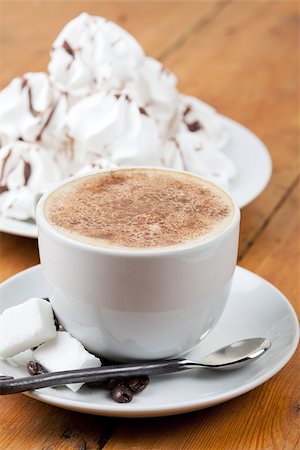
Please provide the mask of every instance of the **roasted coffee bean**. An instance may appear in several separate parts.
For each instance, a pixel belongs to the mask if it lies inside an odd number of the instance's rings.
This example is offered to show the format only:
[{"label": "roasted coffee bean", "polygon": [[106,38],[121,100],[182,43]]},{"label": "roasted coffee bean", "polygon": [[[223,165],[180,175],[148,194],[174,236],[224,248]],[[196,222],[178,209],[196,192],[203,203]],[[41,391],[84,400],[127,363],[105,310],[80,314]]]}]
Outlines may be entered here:
[{"label": "roasted coffee bean", "polygon": [[131,401],[133,397],[133,393],[127,386],[117,385],[110,391],[110,395],[113,400],[119,403],[127,403]]},{"label": "roasted coffee bean", "polygon": [[112,378],[104,381],[104,385],[107,389],[111,390],[116,387],[119,386],[126,386],[126,379],[121,377],[115,377],[117,378]]},{"label": "roasted coffee bean", "polygon": [[149,377],[145,375],[146,376],[140,376],[134,377],[127,379],[126,384],[133,393],[138,393],[142,391],[146,388],[149,383]]},{"label": "roasted coffee bean", "polygon": [[110,390],[118,386],[125,386],[124,379],[120,378],[112,378],[110,379],[105,381],[105,387]]},{"label": "roasted coffee bean", "polygon": [[33,361],[29,361],[27,365],[27,370],[30,375],[32,375],[32,376],[41,374],[46,373],[45,369],[38,363]]}]

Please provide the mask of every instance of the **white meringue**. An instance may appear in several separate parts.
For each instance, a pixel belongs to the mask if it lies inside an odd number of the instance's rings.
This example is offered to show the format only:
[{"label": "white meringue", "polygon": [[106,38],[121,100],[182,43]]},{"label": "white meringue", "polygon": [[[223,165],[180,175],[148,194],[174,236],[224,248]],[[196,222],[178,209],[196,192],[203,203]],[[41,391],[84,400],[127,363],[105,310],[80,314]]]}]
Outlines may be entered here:
[{"label": "white meringue", "polygon": [[223,151],[229,138],[220,118],[214,109],[198,99],[177,93],[175,75],[155,59],[145,56],[141,47],[129,33],[111,21],[83,13],[67,24],[55,40],[48,69],[50,73],[28,73],[12,81],[0,94],[0,188],[0,214],[21,220],[35,217],[36,201],[47,186],[69,176],[122,166],[161,166],[190,171],[207,178],[227,188],[236,175],[235,166]]},{"label": "white meringue", "polygon": [[229,137],[226,129],[224,129],[220,116],[214,108],[197,98],[189,96],[180,93],[178,107],[176,128],[177,132],[191,132],[199,139],[199,146],[201,139],[203,142],[202,149],[205,147],[206,143],[210,143],[210,150],[221,150],[228,143]]},{"label": "white meringue", "polygon": [[167,167],[171,167],[176,169],[189,171],[215,182],[215,183],[227,188],[236,175],[236,170],[231,160],[221,151],[228,140],[227,134],[223,127],[219,117],[213,108],[201,101],[193,97],[181,95],[180,100],[181,102],[177,119],[177,125],[173,132],[173,136],[163,144],[162,158],[163,164]]},{"label": "white meringue", "polygon": [[102,157],[95,159],[95,154],[90,154],[91,162],[82,167],[79,171],[75,173],[75,176],[80,175],[86,174],[97,171],[101,170],[114,169],[118,167],[119,166],[108,159],[104,157]]},{"label": "white meringue", "polygon": [[85,161],[85,157],[77,152],[73,141],[68,134],[66,126],[66,120],[67,110],[69,106],[69,99],[66,95],[61,93],[53,87],[47,74],[39,72],[40,73],[28,73],[21,77],[14,79],[7,88],[0,92],[0,141],[2,145],[19,140],[38,144],[46,148],[59,163],[64,177],[72,175]]},{"label": "white meringue", "polygon": [[21,220],[24,220],[35,217],[35,212],[36,204],[43,191],[48,188],[53,184],[61,180],[61,174],[57,166],[48,151],[43,147],[30,143],[15,141],[1,148],[0,157],[0,194],[0,211],[4,216]]},{"label": "white meringue", "polygon": [[154,120],[139,109],[138,105],[132,100],[128,96],[123,90],[122,92],[107,93],[101,92],[90,96],[79,102],[70,109],[68,114],[67,121],[70,135],[77,143],[81,147],[83,152],[107,158],[113,163],[119,165],[125,165],[132,164],[137,165],[160,164],[160,143],[156,124]]},{"label": "white meringue", "polygon": [[177,80],[174,74],[163,66],[160,62],[147,56],[137,71],[135,80],[126,84],[126,89],[131,97],[136,101],[138,105],[144,109],[151,117],[155,119],[159,128],[162,140],[167,136],[170,128],[171,122],[177,111],[178,97],[178,93],[176,89]]},{"label": "white meringue", "polygon": [[82,13],[66,25],[54,42],[51,54],[51,60],[48,67],[51,79],[56,86],[63,91],[76,96],[84,96],[102,90],[107,90],[115,88],[119,89],[123,88],[125,82],[131,80],[137,68],[141,63],[144,56],[143,50],[135,39],[123,29],[116,24],[102,17],[91,16],[86,13]]},{"label": "white meringue", "polygon": [[14,79],[5,89],[0,92],[0,138],[2,145],[8,142],[16,140],[21,138],[25,141],[32,142],[40,140],[40,136],[45,126],[50,119],[59,97],[59,93],[52,88],[48,77],[45,73],[40,72],[36,73],[28,73],[21,77]]},{"label": "white meringue", "polygon": [[165,142],[163,146],[163,153],[162,160],[164,166],[180,170],[188,171],[210,180],[223,187],[228,188],[230,181],[234,178],[236,174],[234,166],[229,158],[223,153],[209,150],[207,145],[202,151],[197,146],[190,133],[180,133],[176,138],[172,138]]}]

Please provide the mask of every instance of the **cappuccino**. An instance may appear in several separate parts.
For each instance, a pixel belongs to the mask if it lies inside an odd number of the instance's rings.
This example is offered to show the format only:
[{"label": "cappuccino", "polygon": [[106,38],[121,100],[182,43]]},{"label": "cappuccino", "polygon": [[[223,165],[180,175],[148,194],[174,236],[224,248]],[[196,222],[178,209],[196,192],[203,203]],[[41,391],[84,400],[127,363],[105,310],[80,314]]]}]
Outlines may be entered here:
[{"label": "cappuccino", "polygon": [[46,200],[44,207],[45,216],[49,224],[59,232],[75,240],[101,247],[135,249],[155,249],[188,244],[194,241],[202,241],[219,234],[229,226],[233,219],[235,207],[229,196],[220,188],[209,182],[187,173],[149,168],[137,168],[129,169],[125,168],[91,174],[66,183],[54,191]]}]

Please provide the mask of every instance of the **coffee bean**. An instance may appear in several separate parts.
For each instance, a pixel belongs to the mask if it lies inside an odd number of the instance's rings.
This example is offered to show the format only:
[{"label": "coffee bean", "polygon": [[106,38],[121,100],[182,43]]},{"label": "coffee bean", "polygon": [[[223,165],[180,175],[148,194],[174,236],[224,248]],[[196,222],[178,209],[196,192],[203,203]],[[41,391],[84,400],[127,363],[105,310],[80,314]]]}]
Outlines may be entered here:
[{"label": "coffee bean", "polygon": [[119,386],[126,386],[126,379],[121,377],[115,377],[117,378],[112,378],[104,381],[104,384],[107,389],[111,390],[116,387]]},{"label": "coffee bean", "polygon": [[29,361],[27,365],[27,370],[29,374],[33,376],[36,375],[42,374],[46,372],[44,368],[38,363],[33,361]]},{"label": "coffee bean", "polygon": [[96,388],[101,387],[111,390],[117,386],[126,386],[126,379],[124,378],[119,377],[115,378],[111,378],[106,380],[101,380],[93,382],[89,382],[85,384],[89,387]]},{"label": "coffee bean", "polygon": [[127,386],[117,385],[110,391],[110,395],[113,400],[119,403],[127,403],[131,401],[133,397],[133,393]]},{"label": "coffee bean", "polygon": [[127,379],[127,381],[126,383],[130,390],[134,393],[138,393],[142,391],[146,388],[149,383],[149,377],[145,375],[145,376],[134,377]]}]

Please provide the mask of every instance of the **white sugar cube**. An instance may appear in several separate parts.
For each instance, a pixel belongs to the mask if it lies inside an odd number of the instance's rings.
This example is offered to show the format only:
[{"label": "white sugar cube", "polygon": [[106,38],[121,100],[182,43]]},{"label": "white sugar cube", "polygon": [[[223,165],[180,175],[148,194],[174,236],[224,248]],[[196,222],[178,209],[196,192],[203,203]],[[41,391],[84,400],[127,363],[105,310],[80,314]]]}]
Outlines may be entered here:
[{"label": "white sugar cube", "polygon": [[6,309],[0,317],[0,356],[3,358],[8,358],[13,356],[28,349],[39,345],[55,337],[56,333],[56,328],[54,322],[52,309],[50,303],[40,298],[32,298],[27,301],[16,306]]},{"label": "white sugar cube", "polygon": [[30,349],[29,349],[19,353],[12,357],[7,359],[7,362],[13,367],[27,366],[28,362],[30,361],[34,361],[34,355],[32,350]]},{"label": "white sugar cube", "polygon": [[[95,367],[100,367],[101,363],[100,359],[86,351],[82,344],[74,338],[67,332],[58,332],[55,338],[39,346],[34,352],[35,360],[39,363],[49,372],[81,369]],[[66,386],[75,392],[79,390],[84,383],[73,383]]]}]

